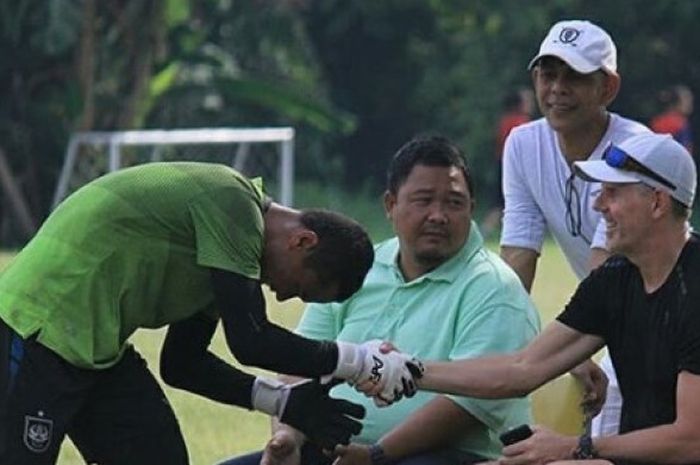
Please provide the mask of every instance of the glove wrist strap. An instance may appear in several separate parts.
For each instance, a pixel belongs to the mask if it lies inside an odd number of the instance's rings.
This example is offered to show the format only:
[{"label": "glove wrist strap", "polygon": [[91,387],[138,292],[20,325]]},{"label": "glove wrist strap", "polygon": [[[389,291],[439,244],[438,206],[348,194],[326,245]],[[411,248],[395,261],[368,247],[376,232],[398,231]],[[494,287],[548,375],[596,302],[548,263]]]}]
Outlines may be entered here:
[{"label": "glove wrist strap", "polygon": [[284,404],[286,400],[285,392],[286,385],[279,381],[272,379],[261,377],[256,377],[253,385],[252,394],[252,403],[253,409],[273,416],[279,416],[284,410]]},{"label": "glove wrist strap", "polygon": [[355,344],[341,341],[337,341],[338,353],[338,360],[336,368],[333,373],[322,378],[322,382],[327,382],[333,377],[351,381],[355,380],[362,370],[365,356],[365,350],[362,346]]}]

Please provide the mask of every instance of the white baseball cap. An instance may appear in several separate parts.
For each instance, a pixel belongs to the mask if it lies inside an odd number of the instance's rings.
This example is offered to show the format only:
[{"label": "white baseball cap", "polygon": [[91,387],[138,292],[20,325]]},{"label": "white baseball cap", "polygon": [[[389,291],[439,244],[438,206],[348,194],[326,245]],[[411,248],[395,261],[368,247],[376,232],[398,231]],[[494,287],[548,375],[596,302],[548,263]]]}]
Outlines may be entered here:
[{"label": "white baseball cap", "polygon": [[529,63],[528,69],[532,68],[541,57],[551,56],[561,59],[577,72],[587,74],[598,70],[602,70],[610,74],[617,74],[617,51],[614,43],[608,33],[598,26],[589,21],[581,20],[567,20],[554,24],[541,44],[539,52]]},{"label": "white baseball cap", "polygon": [[574,170],[577,175],[587,181],[613,183],[643,183],[667,192],[674,198],[687,207],[692,206],[696,190],[696,168],[693,158],[686,149],[669,135],[646,132],[631,137],[616,145],[611,145],[606,151],[602,160],[582,161],[574,163]]}]

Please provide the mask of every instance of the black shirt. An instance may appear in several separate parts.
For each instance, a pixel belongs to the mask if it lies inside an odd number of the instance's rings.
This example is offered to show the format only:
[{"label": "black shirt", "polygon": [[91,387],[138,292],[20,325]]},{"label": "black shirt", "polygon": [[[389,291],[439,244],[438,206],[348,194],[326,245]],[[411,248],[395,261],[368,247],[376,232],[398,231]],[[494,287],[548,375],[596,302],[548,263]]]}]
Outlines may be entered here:
[{"label": "black shirt", "polygon": [[608,347],[617,376],[623,400],[620,429],[621,433],[673,422],[676,417],[676,389],[678,373],[682,371],[700,374],[700,239],[694,234],[685,245],[673,270],[661,287],[651,294],[647,294],[638,268],[624,257],[614,255],[582,282],[564,311],[557,319],[562,323],[580,332],[601,336]]}]

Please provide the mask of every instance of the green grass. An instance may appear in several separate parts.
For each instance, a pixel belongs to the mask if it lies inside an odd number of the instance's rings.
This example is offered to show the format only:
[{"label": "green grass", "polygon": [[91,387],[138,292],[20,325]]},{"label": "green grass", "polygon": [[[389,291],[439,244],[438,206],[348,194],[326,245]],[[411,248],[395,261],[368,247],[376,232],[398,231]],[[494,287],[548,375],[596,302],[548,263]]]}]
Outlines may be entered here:
[{"label": "green grass", "polygon": [[532,296],[542,318],[543,325],[553,320],[564,308],[576,287],[578,281],[558,247],[552,242],[547,242],[542,255],[538,263],[536,278],[533,284]]},{"label": "green grass", "polygon": [[[250,412],[244,409],[219,404],[188,393],[166,387],[165,391],[179,419],[188,448],[192,465],[211,465],[227,457],[262,448],[268,438],[269,426],[268,418],[261,414]],[[544,323],[550,321],[560,311],[575,287],[576,281],[555,245],[547,243],[538,267],[538,272],[533,291],[534,300],[541,312]],[[132,341],[149,362],[150,367],[156,372],[159,349],[165,330],[142,330],[135,334]],[[302,310],[301,301],[293,300],[282,304],[275,302],[273,298],[268,298],[268,312],[271,319],[288,327],[294,326]],[[70,442],[66,440],[59,458],[58,465],[76,465],[84,463]],[[221,334],[217,332],[213,345],[214,352],[232,362]],[[0,254],[0,266],[4,265],[13,254]],[[490,248],[496,248],[496,244],[490,243]]]}]

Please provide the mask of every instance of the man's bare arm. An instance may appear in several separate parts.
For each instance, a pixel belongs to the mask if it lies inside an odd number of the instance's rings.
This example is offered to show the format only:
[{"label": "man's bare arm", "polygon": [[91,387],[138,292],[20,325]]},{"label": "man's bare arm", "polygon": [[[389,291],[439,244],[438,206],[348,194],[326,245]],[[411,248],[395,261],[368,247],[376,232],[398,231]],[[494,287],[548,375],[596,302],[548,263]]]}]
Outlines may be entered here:
[{"label": "man's bare arm", "polygon": [[385,453],[390,459],[395,460],[414,455],[419,453],[444,447],[452,442],[480,422],[461,406],[451,399],[445,396],[437,396],[398,425],[384,436],[380,441]]},{"label": "man's bare arm", "polygon": [[500,252],[501,258],[516,272],[527,292],[531,291],[536,271],[537,262],[539,255],[536,251],[526,248],[507,246],[502,246]]},{"label": "man's bare arm", "polygon": [[424,376],[417,381],[421,389],[482,398],[503,398],[524,396],[545,383],[567,371],[588,358],[605,345],[601,337],[581,333],[555,320],[548,325],[542,334],[522,350],[511,354],[447,362],[426,363]]}]

